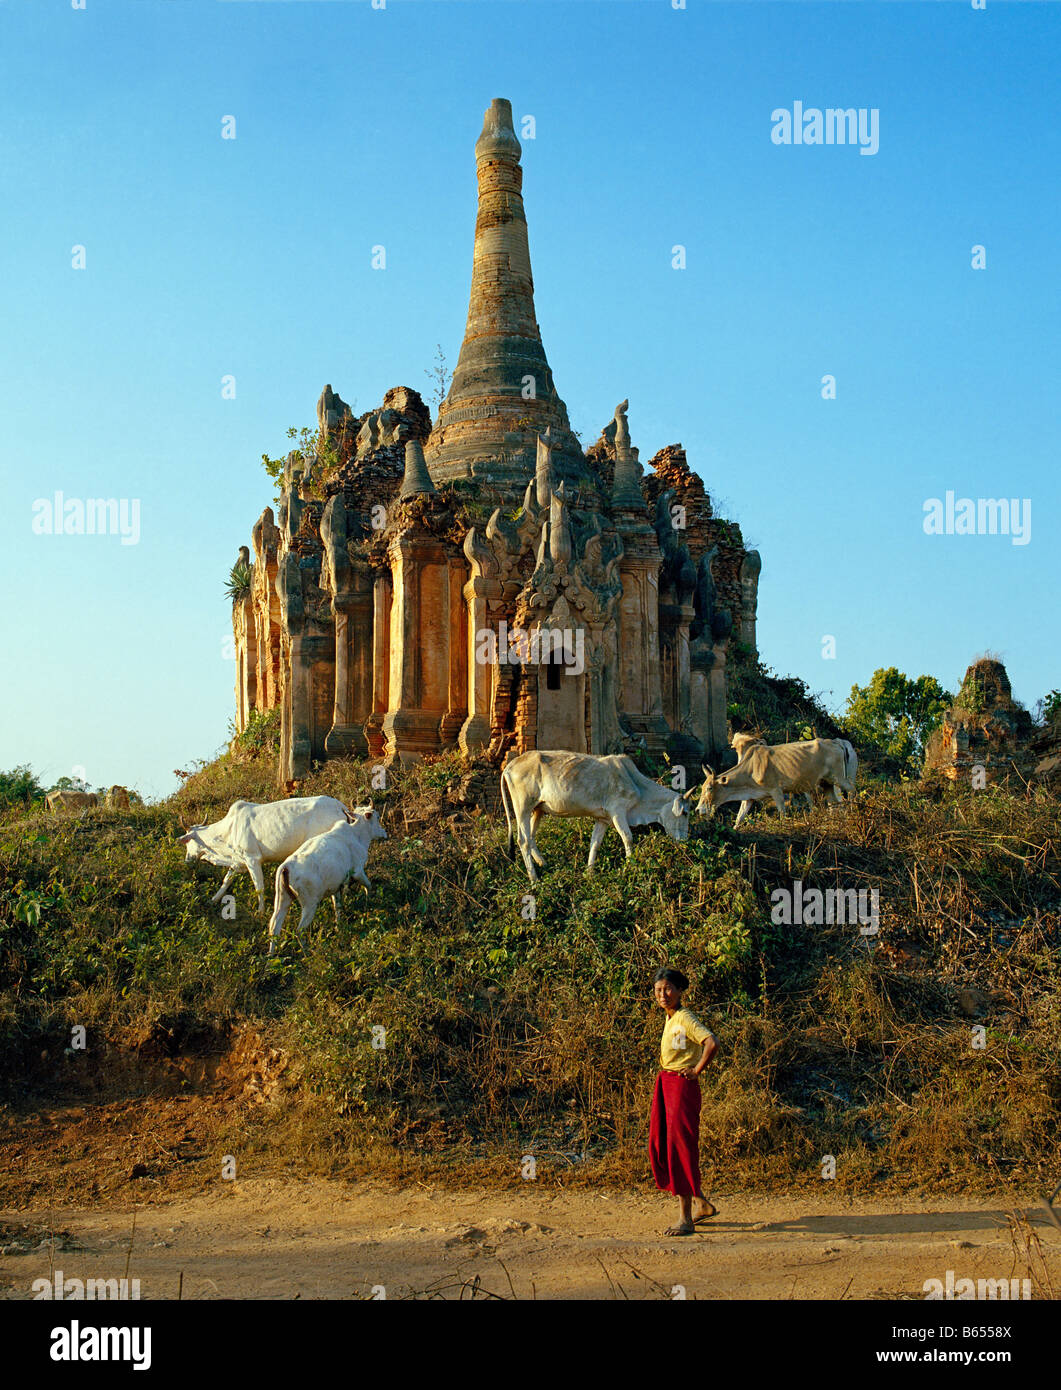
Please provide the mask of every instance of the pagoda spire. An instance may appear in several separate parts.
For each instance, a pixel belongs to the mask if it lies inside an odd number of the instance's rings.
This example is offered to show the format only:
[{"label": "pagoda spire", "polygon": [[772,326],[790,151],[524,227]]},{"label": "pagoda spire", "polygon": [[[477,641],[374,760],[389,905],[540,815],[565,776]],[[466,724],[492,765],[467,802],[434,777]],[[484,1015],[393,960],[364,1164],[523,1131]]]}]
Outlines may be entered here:
[{"label": "pagoda spire", "polygon": [[508,99],[495,99],[485,113],[482,131],[475,147],[478,194],[470,299],[465,333],[451,385],[424,453],[435,481],[486,475],[516,502],[536,472],[537,438],[550,429],[556,475],[574,485],[591,486],[579,444],[571,432],[566,407],[557,394],[537,325],[522,184],[521,150]]}]

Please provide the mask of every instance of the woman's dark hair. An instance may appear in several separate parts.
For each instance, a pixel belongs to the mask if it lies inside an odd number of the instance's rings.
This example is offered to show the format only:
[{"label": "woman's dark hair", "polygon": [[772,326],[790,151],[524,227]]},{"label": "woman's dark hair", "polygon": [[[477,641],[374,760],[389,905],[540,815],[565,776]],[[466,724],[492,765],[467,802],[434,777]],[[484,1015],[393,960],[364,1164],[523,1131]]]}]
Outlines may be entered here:
[{"label": "woman's dark hair", "polygon": [[677,970],[669,968],[661,968],[657,973],[654,979],[654,984],[664,981],[669,983],[678,990],[683,992],[689,989],[689,981],[686,976]]}]

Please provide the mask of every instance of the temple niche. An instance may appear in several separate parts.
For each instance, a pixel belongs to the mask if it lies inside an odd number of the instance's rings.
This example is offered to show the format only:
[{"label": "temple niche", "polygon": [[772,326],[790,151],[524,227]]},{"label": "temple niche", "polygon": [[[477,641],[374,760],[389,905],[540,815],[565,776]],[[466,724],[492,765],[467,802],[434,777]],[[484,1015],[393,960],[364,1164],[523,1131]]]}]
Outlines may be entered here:
[{"label": "temple niche", "polygon": [[312,458],[288,455],[277,518],[268,507],[254,527],[250,593],[232,606],[237,660],[237,728],[243,730],[254,710],[281,709],[280,785],[291,786],[325,758],[352,755],[406,763],[447,748],[495,759],[538,747],[604,754],[641,748],[679,762],[716,758],[726,746],[727,656],[734,637],[754,654],[759,555],[745,548],[738,527],[719,518],[679,444],[668,446],[642,467],[623,399],[593,446],[582,449],[552,378],[537,324],[522,191],[521,153],[508,101],[495,100],[475,148],[479,196],[467,327],[452,382],[435,421],[415,389],[388,390],[380,406],[357,417],[329,384],[317,403],[317,452]]}]

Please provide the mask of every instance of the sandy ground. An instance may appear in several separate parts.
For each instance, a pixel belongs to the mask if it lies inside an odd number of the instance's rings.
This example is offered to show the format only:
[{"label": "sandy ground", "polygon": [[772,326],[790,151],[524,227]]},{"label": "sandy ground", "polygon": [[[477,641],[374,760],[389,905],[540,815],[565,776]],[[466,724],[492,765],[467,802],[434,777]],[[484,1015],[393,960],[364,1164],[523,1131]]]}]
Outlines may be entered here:
[{"label": "sandy ground", "polygon": [[[200,1193],[105,1209],[78,1205],[0,1212],[0,1299],[32,1298],[31,1282],[59,1268],[66,1278],[119,1278],[128,1269],[148,1299],[263,1299],[349,1299],[375,1297],[463,1297],[633,1299],[682,1297],[691,1299],[922,1298],[925,1279],[1026,1276],[1027,1265],[1016,1258],[1004,1208],[960,1199],[870,1202],[823,1195],[812,1200],[715,1193],[719,1215],[693,1238],[666,1238],[660,1233],[673,1218],[674,1199],[619,1191],[552,1191],[529,1184],[513,1192],[418,1186],[400,1190],[378,1183],[264,1178],[215,1184]],[[1061,1235],[1032,1207],[1031,1214],[1055,1288],[1061,1291]]]}]

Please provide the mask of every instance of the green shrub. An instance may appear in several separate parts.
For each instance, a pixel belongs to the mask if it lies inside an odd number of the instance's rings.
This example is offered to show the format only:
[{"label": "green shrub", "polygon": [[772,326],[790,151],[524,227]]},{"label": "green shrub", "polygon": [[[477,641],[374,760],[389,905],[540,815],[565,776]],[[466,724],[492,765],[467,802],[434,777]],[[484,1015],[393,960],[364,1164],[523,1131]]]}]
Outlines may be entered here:
[{"label": "green shrub", "polygon": [[281,732],[281,710],[278,706],[266,712],[252,710],[246,727],[236,738],[236,743],[241,750],[251,753],[275,753],[279,751]]},{"label": "green shrub", "polygon": [[45,794],[36,776],[28,765],[22,765],[6,772],[0,770],[0,807],[28,806],[43,799]]}]

